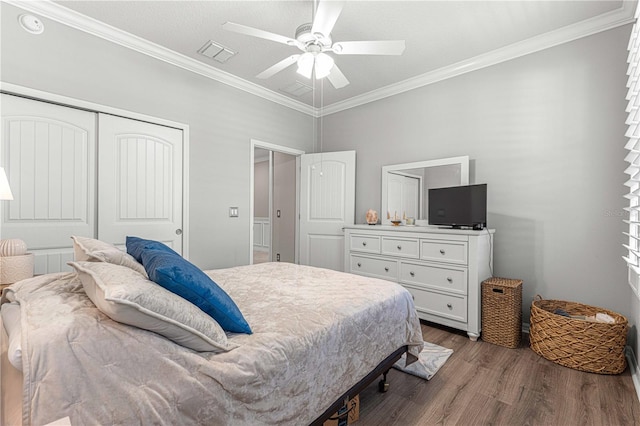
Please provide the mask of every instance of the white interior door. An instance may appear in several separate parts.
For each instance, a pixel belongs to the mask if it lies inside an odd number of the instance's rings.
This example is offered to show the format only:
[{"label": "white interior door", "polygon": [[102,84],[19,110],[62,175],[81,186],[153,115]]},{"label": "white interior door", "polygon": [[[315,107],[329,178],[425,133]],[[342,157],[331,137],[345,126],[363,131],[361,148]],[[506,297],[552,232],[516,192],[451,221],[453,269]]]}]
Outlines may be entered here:
[{"label": "white interior door", "polygon": [[96,114],[85,111],[14,96],[2,94],[2,138],[0,163],[6,170],[15,200],[2,202],[2,238],[18,238],[25,241],[29,251],[35,255],[35,273],[41,274],[69,269],[65,262],[73,260],[71,235],[90,236],[95,235],[95,196]]},{"label": "white interior door", "polygon": [[355,211],[355,151],[346,151],[315,154],[301,155],[300,224],[300,264],[322,267],[340,271],[344,271],[344,235],[343,226],[354,223]]},{"label": "white interior door", "polygon": [[182,130],[105,114],[99,114],[99,150],[98,179],[99,183],[98,198],[99,207],[98,234],[99,239],[123,246],[127,235],[143,237],[162,241],[182,254],[183,140]]}]

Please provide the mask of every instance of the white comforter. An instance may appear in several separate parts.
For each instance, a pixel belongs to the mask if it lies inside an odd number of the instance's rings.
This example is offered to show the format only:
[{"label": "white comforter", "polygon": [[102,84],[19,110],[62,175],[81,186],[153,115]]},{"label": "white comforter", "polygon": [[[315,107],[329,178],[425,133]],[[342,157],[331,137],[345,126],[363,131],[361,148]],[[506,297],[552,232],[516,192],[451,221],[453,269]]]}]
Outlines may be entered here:
[{"label": "white comforter", "polygon": [[22,347],[24,382],[23,417],[25,424],[44,424],[69,415],[73,424],[156,424],[177,425],[308,424],[323,412],[340,396],[395,350],[404,345],[410,345],[409,360],[415,360],[422,347],[423,340],[418,318],[410,294],[397,284],[333,271],[283,263],[270,263],[207,272],[236,302],[254,331],[253,335],[231,335],[230,339],[238,348],[223,354],[198,353],[180,346],[156,334],[115,322],[99,312],[85,294],[81,284],[74,274],[53,274],[22,281],[9,289],[22,306]]}]

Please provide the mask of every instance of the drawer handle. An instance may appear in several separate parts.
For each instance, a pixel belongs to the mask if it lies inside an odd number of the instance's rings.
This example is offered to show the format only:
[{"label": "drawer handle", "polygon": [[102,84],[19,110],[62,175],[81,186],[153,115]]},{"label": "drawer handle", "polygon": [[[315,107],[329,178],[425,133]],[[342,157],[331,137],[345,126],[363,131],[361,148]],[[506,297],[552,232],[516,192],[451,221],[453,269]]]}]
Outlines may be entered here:
[{"label": "drawer handle", "polygon": [[397,248],[399,251],[402,250],[402,246],[400,245],[398,245]]},{"label": "drawer handle", "polygon": [[446,280],[450,283],[454,282],[452,281],[454,280],[450,277],[447,277]]},{"label": "drawer handle", "polygon": [[412,271],[410,271],[410,276],[413,277],[415,276],[415,273]]},{"label": "drawer handle", "polygon": [[447,303],[447,307],[450,309],[452,309],[452,304],[451,303]]},{"label": "drawer handle", "polygon": [[385,267],[384,269],[386,273],[387,272],[389,271],[389,267]]},{"label": "drawer handle", "polygon": [[358,267],[361,267],[361,263],[359,261],[357,264]]},{"label": "drawer handle", "polygon": [[445,253],[446,253],[444,249],[441,249],[439,250],[440,254],[445,255]]},{"label": "drawer handle", "polygon": [[364,246],[368,245],[367,244],[366,241],[363,241],[362,244]]}]

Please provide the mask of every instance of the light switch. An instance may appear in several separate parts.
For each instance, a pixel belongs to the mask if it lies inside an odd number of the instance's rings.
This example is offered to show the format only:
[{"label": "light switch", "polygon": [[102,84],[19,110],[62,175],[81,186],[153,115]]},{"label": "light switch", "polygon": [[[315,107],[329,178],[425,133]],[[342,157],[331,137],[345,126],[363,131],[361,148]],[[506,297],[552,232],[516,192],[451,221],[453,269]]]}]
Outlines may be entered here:
[{"label": "light switch", "polygon": [[229,217],[238,217],[238,207],[230,207],[229,210]]}]

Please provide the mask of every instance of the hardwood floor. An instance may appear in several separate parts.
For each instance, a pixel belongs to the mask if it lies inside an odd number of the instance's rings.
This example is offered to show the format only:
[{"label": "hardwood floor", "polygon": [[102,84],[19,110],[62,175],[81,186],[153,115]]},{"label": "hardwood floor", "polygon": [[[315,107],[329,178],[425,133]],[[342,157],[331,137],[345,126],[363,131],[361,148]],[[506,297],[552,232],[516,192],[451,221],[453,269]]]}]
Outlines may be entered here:
[{"label": "hardwood floor", "polygon": [[582,372],[557,365],[535,354],[528,346],[528,336],[524,335],[520,347],[511,349],[481,341],[471,342],[465,333],[436,325],[422,323],[424,340],[455,350],[448,361],[429,382],[392,369],[387,377],[391,387],[385,395],[377,392],[377,380],[360,394],[360,425],[567,425],[627,425],[640,424],[640,406],[628,367],[621,375],[602,375]]}]

